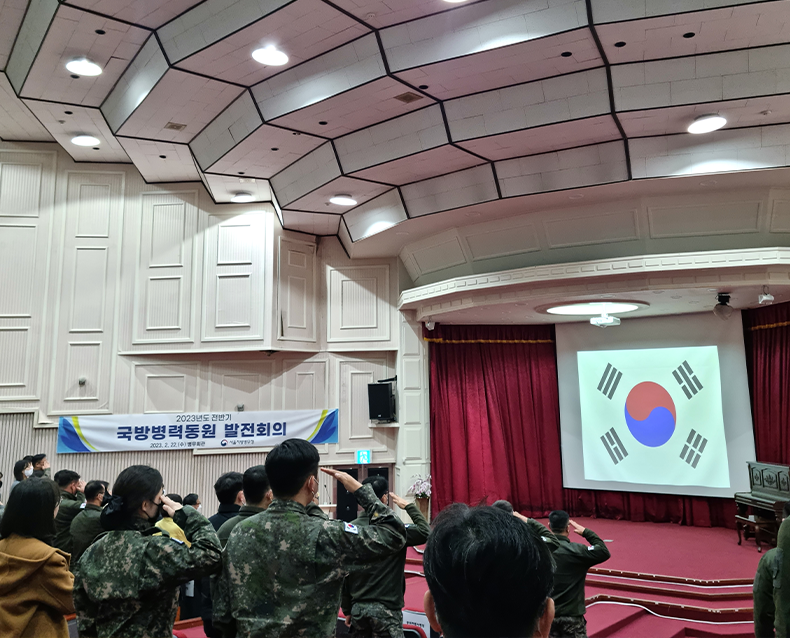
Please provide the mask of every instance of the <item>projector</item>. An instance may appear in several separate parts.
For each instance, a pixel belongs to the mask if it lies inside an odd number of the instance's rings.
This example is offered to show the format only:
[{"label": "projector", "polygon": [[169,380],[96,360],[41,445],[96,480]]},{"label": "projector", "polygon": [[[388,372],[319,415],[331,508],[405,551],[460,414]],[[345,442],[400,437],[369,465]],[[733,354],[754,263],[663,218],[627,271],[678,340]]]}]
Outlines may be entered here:
[{"label": "projector", "polygon": [[764,305],[771,305],[774,301],[774,296],[768,293],[760,294],[758,297],[759,304]]},{"label": "projector", "polygon": [[618,318],[604,314],[598,317],[594,317],[590,318],[590,323],[595,326],[599,327],[604,328],[612,326],[619,326],[622,321]]}]

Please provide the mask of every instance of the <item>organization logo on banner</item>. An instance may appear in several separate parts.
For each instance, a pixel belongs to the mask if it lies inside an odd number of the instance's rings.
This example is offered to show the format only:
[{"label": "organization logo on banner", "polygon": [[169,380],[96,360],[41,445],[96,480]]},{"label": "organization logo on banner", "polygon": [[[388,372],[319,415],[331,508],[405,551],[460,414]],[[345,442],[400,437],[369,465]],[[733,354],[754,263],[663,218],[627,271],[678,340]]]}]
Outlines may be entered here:
[{"label": "organization logo on banner", "polygon": [[718,353],[716,346],[700,347],[578,352],[584,468],[584,476],[589,480],[628,482],[684,486],[729,487],[729,478],[721,396],[721,386]]},{"label": "organization logo on banner", "polygon": [[338,410],[299,410],[291,411],[122,415],[60,417],[57,453],[82,453],[145,450],[204,449],[238,447],[271,447],[288,438],[300,438],[316,444],[338,443]]}]

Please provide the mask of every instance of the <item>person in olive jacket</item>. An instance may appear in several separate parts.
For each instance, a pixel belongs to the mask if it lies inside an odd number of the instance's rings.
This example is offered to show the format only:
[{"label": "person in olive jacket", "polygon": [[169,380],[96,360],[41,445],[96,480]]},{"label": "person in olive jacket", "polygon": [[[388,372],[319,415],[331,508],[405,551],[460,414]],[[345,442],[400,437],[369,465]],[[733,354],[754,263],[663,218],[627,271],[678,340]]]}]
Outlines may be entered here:
[{"label": "person in olive jacket", "polygon": [[[414,524],[406,524],[406,544],[400,551],[371,563],[367,569],[351,573],[345,579],[342,592],[341,607],[346,619],[345,624],[361,635],[379,635],[402,636],[404,596],[406,586],[404,569],[406,560],[407,547],[426,543],[430,532],[430,526],[415,504],[409,503],[389,490],[387,480],[379,476],[372,476],[365,479],[361,485],[371,485],[376,496],[386,505],[388,497],[401,509],[405,509]],[[369,516],[364,512],[351,524],[358,527],[370,526]]]},{"label": "person in olive jacket", "polygon": [[86,502],[81,510],[73,519],[70,526],[70,533],[72,541],[71,564],[72,571],[86,549],[105,531],[101,524],[100,518],[102,509],[102,505],[106,492],[106,482],[95,480],[87,483],[84,491]]},{"label": "person in olive jacket", "polygon": [[32,478],[18,484],[9,497],[6,509],[0,523],[0,635],[4,638],[67,638],[69,634],[65,615],[73,613],[72,586],[74,578],[69,569],[69,555],[53,546],[55,533],[54,518],[58,512],[60,497],[58,486],[48,478]]},{"label": "person in olive jacket", "polygon": [[[555,607],[555,616],[551,629],[550,636],[557,638],[586,638],[585,601],[585,579],[589,568],[610,559],[610,553],[603,541],[592,530],[584,528],[573,521],[565,511],[558,510],[550,513],[549,520],[551,530],[559,544],[552,554],[556,567],[552,597]],[[590,546],[570,541],[570,527],[579,535],[589,542]]]}]

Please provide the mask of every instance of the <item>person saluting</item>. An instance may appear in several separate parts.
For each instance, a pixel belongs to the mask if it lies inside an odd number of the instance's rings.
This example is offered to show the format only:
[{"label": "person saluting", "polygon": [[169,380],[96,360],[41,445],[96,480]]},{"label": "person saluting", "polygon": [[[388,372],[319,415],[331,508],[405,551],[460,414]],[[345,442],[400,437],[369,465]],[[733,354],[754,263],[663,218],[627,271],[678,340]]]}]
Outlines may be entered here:
[{"label": "person saluting", "polygon": [[[221,548],[211,523],[192,507],[180,505],[164,496],[162,475],[155,468],[137,464],[122,471],[114,484],[110,501],[101,514],[102,525],[107,532],[89,547],[82,556],[75,570],[74,597],[80,638],[107,638],[117,636],[128,638],[157,638],[171,636],[178,606],[178,585],[217,571],[221,564]],[[153,536],[161,531],[153,525],[164,510],[184,531],[192,546],[164,535]]]}]

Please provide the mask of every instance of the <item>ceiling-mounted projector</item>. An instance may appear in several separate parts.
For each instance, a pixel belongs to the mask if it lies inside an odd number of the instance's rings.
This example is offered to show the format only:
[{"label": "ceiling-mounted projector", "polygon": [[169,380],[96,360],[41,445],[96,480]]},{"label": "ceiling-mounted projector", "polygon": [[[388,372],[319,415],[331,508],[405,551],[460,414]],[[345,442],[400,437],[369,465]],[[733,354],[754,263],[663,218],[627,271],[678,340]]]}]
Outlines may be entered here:
[{"label": "ceiling-mounted projector", "polygon": [[619,326],[622,321],[618,318],[604,313],[598,317],[594,317],[590,318],[590,323],[595,326],[599,327],[604,328],[612,326]]}]

